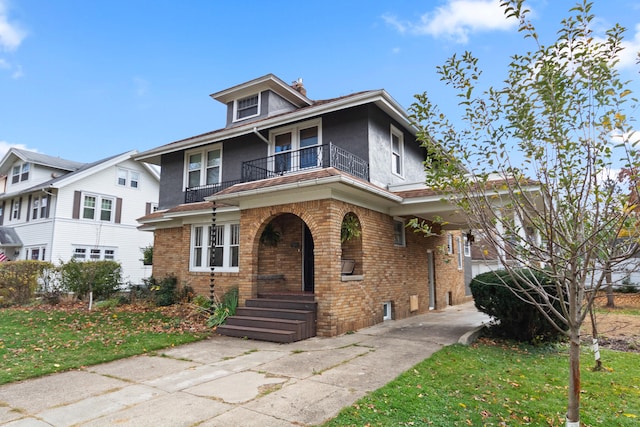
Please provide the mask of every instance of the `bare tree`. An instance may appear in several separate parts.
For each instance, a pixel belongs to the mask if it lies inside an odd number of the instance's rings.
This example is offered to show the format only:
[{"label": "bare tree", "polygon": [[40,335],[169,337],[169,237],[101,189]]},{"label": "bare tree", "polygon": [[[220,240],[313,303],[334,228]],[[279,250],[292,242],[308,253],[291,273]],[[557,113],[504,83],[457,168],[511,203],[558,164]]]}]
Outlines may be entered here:
[{"label": "bare tree", "polygon": [[[633,254],[635,245],[619,244],[620,231],[633,226],[631,214],[636,205],[627,193],[616,192],[608,178],[610,170],[623,167],[636,172],[640,159],[635,148],[623,140],[633,132],[623,110],[635,101],[616,68],[624,31],[619,24],[608,30],[604,39],[597,39],[592,32],[592,5],[587,2],[578,3],[562,22],[554,43],[544,47],[528,15],[524,0],[502,1],[507,18],[519,20],[521,34],[534,45],[530,52],[513,55],[502,87],[492,87],[476,95],[482,73],[476,58],[470,53],[452,57],[437,69],[443,80],[456,90],[462,110],[462,124],[454,124],[442,114],[425,93],[417,96],[411,110],[420,131],[418,136],[427,150],[426,168],[428,185],[438,190],[465,214],[470,227],[479,229],[496,252],[503,267],[521,283],[516,295],[537,307],[569,340],[569,362],[567,426],[580,426],[580,331],[598,290],[606,283],[607,273]],[[523,266],[551,276],[557,288],[550,293],[530,275],[522,275]]]}]

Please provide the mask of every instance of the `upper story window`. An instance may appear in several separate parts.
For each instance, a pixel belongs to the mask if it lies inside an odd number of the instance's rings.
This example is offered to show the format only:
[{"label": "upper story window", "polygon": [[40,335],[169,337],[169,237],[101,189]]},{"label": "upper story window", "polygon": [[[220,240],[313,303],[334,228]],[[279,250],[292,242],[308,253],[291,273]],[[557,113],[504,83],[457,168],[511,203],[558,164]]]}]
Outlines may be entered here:
[{"label": "upper story window", "polygon": [[20,199],[14,199],[13,201],[12,199],[11,217],[14,221],[20,219],[20,215],[21,209],[22,200]]},{"label": "upper story window", "polygon": [[20,182],[25,181],[29,179],[30,165],[29,163],[16,164],[12,169],[12,183],[14,184]]},{"label": "upper story window", "polygon": [[221,179],[221,148],[216,148],[193,152],[186,153],[186,168],[185,187],[196,187],[204,185],[211,185],[220,183]]},{"label": "upper story window", "polygon": [[114,211],[115,199],[111,197],[92,195],[84,195],[83,201],[82,216],[83,219],[95,220],[113,222],[114,218]]},{"label": "upper story window", "polygon": [[278,173],[306,169],[320,166],[321,158],[319,147],[321,144],[321,124],[320,120],[315,120],[290,127],[278,129],[271,133],[271,143],[270,150],[274,157],[273,170]]},{"label": "upper story window", "polygon": [[260,94],[256,94],[244,98],[238,99],[234,101],[234,121],[242,120],[253,117],[258,116],[260,112],[259,103],[260,105]]},{"label": "upper story window", "polygon": [[404,172],[403,167],[404,136],[401,131],[392,125],[390,134],[391,144],[391,158],[392,172],[397,175],[402,176]]},{"label": "upper story window", "polygon": [[35,220],[39,218],[47,218],[48,198],[49,197],[44,196],[40,197],[34,197],[32,201],[31,210],[31,218]]},{"label": "upper story window", "polygon": [[127,186],[133,188],[139,188],[140,178],[140,174],[139,172],[122,168],[117,168],[117,184],[121,186]]}]

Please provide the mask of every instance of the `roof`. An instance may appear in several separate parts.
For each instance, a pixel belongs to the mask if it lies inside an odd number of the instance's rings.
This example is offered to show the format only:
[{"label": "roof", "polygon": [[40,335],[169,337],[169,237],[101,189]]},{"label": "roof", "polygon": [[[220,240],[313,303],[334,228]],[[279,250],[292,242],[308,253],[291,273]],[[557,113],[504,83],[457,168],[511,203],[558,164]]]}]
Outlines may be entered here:
[{"label": "roof", "polygon": [[0,248],[9,247],[20,247],[24,245],[13,228],[0,226]]},{"label": "roof", "polygon": [[251,95],[266,90],[271,90],[277,93],[285,99],[298,107],[311,105],[313,102],[300,92],[271,73],[266,75],[252,80],[209,95],[214,99],[226,104],[236,99]]},{"label": "roof", "polygon": [[11,147],[0,162],[0,174],[5,175],[9,173],[9,169],[15,161],[12,157],[21,160],[25,162],[62,170],[67,171],[74,171],[82,167],[84,163],[64,159],[32,151],[19,149],[14,147]]},{"label": "roof", "polygon": [[[263,130],[286,125],[295,121],[305,120],[336,111],[342,110],[356,106],[368,104],[375,104],[401,124],[410,132],[414,134],[418,131],[413,125],[404,109],[384,90],[380,89],[359,92],[335,98],[313,101],[309,104],[294,110],[267,117],[257,118],[232,127],[226,127],[169,143],[143,152],[135,156],[136,160],[161,165],[161,155],[210,144],[253,133]],[[225,91],[212,95],[220,97]],[[238,86],[227,90],[238,89]],[[292,92],[298,92],[291,88]]]}]

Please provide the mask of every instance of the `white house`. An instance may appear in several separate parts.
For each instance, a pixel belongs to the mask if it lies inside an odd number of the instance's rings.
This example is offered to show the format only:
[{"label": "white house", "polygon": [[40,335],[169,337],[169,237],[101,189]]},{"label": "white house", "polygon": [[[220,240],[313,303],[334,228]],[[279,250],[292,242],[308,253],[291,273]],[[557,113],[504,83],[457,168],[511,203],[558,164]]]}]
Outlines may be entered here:
[{"label": "white house", "polygon": [[134,150],[91,163],[79,163],[35,152],[11,148],[0,162],[0,253],[4,253],[9,260],[29,259],[49,261],[56,263],[74,258],[78,260],[114,260],[121,263],[124,281],[136,284],[151,274],[150,266],[143,266],[141,249],[153,243],[153,234],[138,230],[136,219],[152,212],[157,208],[160,175],[158,170],[131,158],[138,153]]}]

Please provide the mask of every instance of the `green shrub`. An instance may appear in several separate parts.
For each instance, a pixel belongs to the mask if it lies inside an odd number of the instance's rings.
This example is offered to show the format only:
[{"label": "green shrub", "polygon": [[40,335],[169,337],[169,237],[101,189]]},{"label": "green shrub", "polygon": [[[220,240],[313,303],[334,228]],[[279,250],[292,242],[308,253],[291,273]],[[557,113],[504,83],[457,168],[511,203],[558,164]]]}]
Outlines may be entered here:
[{"label": "green shrub", "polygon": [[629,276],[626,276],[623,280],[621,285],[617,290],[618,292],[623,293],[636,293],[640,292],[640,287],[637,283],[632,283]]},{"label": "green shrub", "polygon": [[159,280],[152,276],[148,279],[144,280],[154,298],[156,305],[161,306],[167,306],[175,304],[178,300],[178,278],[174,275],[166,275],[163,279]]},{"label": "green shrub", "polygon": [[[507,338],[525,342],[537,342],[558,339],[562,334],[544,316],[535,305],[524,301],[517,295],[518,291],[514,279],[508,272],[503,270],[478,274],[471,282],[470,286],[475,302],[475,306],[481,311],[487,314],[498,322],[491,328],[494,333]],[[520,270],[519,275],[533,279],[542,284],[550,295],[556,295],[556,289],[549,277],[543,274],[529,270]],[[539,302],[539,297],[535,296]]]},{"label": "green shrub", "polygon": [[54,268],[51,263],[42,261],[23,260],[0,263],[0,306],[6,306],[16,304],[25,304],[31,302],[38,287],[38,280],[42,275],[43,271]]},{"label": "green shrub", "polygon": [[221,300],[213,305],[213,311],[206,324],[211,327],[217,326],[225,323],[228,317],[235,315],[238,304],[238,298],[239,292],[237,287],[230,288],[223,296]]},{"label": "green shrub", "polygon": [[95,300],[104,299],[108,299],[119,291],[122,283],[122,272],[121,265],[115,261],[78,261],[72,258],[69,262],[64,263],[60,266],[61,276],[61,281],[64,287],[73,292],[81,299],[85,299],[91,290]]}]

